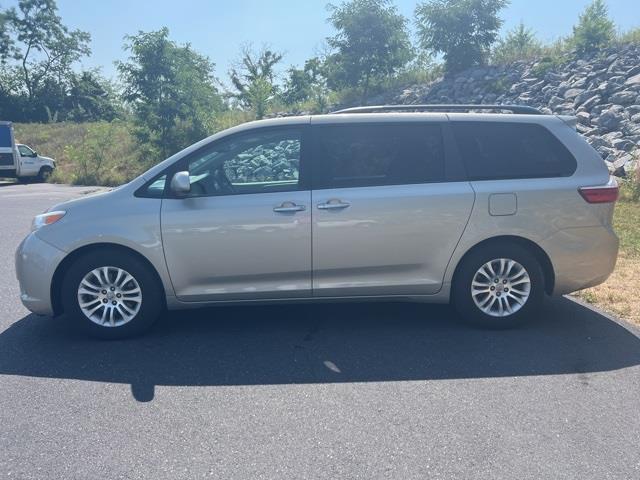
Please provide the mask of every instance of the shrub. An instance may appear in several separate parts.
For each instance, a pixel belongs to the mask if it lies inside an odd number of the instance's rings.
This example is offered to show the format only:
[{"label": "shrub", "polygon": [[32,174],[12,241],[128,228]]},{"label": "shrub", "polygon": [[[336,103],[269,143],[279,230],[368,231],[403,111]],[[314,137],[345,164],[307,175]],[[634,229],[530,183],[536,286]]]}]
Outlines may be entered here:
[{"label": "shrub", "polygon": [[485,88],[486,92],[491,93],[498,95],[501,95],[509,91],[511,83],[507,78],[498,78],[488,83]]},{"label": "shrub", "polygon": [[132,179],[153,163],[153,160],[145,161],[139,161],[138,154],[134,140],[130,132],[130,124],[115,121],[113,122],[99,122],[90,125],[81,141],[65,147],[65,155],[68,160],[68,164],[61,167],[54,179],[81,185],[105,185],[110,186],[119,185]]},{"label": "shrub", "polygon": [[640,26],[619,34],[617,40],[619,43],[626,44],[631,43],[636,44],[640,44]]},{"label": "shrub", "polygon": [[608,10],[604,0],[594,0],[579,17],[578,24],[573,27],[573,34],[569,41],[578,54],[591,53],[609,45],[614,38],[615,26],[613,22],[608,16]]},{"label": "shrub", "polygon": [[533,31],[520,22],[519,26],[508,32],[505,38],[500,40],[493,52],[492,57],[493,62],[497,64],[505,64],[512,63],[516,61],[526,61],[538,57],[542,51],[541,43],[537,40]]},{"label": "shrub", "polygon": [[560,59],[557,57],[550,56],[546,56],[541,58],[539,62],[534,66],[532,67],[531,72],[534,76],[539,77],[543,77],[549,72],[558,69],[561,65]]}]

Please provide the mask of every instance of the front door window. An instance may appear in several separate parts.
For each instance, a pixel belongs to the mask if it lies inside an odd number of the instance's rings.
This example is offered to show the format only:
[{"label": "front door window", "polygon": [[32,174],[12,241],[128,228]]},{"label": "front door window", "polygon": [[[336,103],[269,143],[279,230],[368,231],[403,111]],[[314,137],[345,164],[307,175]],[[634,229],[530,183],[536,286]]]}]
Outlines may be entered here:
[{"label": "front door window", "polygon": [[301,132],[297,129],[261,131],[236,136],[217,145],[212,149],[189,161],[188,166],[191,182],[191,191],[189,196],[211,196],[292,191],[298,190],[300,169]]}]

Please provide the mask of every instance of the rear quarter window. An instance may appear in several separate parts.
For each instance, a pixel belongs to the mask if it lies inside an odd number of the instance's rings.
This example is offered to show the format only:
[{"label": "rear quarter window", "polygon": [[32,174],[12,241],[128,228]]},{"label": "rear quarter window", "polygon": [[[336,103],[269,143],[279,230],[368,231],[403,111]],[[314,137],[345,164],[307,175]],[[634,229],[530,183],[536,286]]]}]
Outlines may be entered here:
[{"label": "rear quarter window", "polygon": [[470,180],[481,180],[560,177],[572,176],[577,166],[576,160],[566,147],[546,128],[537,124],[490,122],[451,122],[457,144]]}]

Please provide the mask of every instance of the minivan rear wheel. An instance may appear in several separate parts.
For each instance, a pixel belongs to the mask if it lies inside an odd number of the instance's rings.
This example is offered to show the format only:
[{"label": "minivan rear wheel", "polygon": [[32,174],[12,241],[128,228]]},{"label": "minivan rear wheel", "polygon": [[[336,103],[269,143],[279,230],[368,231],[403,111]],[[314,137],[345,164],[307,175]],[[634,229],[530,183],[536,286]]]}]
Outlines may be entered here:
[{"label": "minivan rear wheel", "polygon": [[541,306],[544,298],[544,277],[541,266],[533,254],[520,245],[504,243],[483,246],[466,256],[454,279],[452,295],[454,306],[465,321],[480,327],[497,329],[515,327],[529,320]]},{"label": "minivan rear wheel", "polygon": [[76,259],[65,274],[62,287],[62,300],[64,309],[74,323],[84,332],[95,337],[107,339],[116,339],[140,334],[149,328],[160,315],[162,302],[162,289],[154,275],[146,264],[134,255],[127,252],[109,249],[101,252],[89,252]]}]

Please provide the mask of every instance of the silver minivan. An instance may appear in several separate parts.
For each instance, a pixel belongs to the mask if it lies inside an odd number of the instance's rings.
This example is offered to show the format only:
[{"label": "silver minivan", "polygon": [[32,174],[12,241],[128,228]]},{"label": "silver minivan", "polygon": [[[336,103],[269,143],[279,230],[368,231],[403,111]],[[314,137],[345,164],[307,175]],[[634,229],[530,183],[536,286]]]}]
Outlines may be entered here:
[{"label": "silver minivan", "polygon": [[131,182],[108,192],[56,205],[34,219],[33,230],[17,248],[16,265],[23,305],[39,315],[66,314],[91,335],[114,339],[142,332],[165,310],[224,303],[358,300],[383,298],[454,304],[462,319],[484,327],[501,328],[516,325],[531,317],[546,295],[559,295],[602,283],[614,269],[619,243],[611,225],[618,188],[598,153],[576,132],[572,118],[541,114],[530,107],[504,106],[361,107],[326,115],[290,117],[248,123],[220,132],[170,157]]}]

